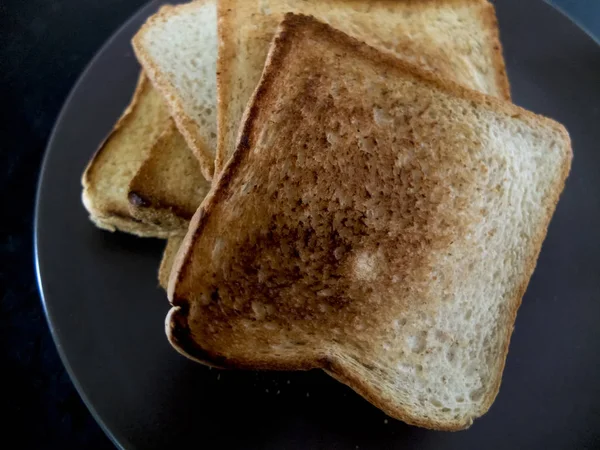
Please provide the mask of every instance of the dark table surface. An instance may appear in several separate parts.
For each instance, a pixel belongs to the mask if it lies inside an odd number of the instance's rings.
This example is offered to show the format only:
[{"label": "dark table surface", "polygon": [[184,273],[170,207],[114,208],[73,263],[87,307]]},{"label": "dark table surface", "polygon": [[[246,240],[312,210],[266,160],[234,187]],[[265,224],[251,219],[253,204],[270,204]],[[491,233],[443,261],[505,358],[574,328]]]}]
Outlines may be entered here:
[{"label": "dark table surface", "polygon": [[[0,252],[0,350],[2,381],[1,409],[5,419],[1,428],[10,438],[13,434],[19,443],[16,448],[112,448],[111,444],[89,414],[70,381],[58,357],[44,317],[35,280],[33,256],[33,222],[34,200],[39,169],[47,141],[61,106],[80,73],[107,38],[130,16],[144,4],[146,0],[0,0],[0,7],[0,157],[1,229]],[[553,0],[554,4],[566,12],[600,42],[600,0]]]}]

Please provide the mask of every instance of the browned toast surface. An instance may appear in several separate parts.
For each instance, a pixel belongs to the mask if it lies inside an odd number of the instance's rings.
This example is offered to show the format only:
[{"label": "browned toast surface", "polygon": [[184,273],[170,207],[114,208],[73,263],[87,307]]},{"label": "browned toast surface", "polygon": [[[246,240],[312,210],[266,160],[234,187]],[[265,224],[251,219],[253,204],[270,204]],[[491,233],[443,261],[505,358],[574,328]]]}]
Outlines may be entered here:
[{"label": "browned toast surface", "polygon": [[266,369],[295,369],[322,368],[393,417],[424,427],[449,430],[463,429],[488,410],[497,394],[516,313],[571,163],[570,137],[560,124],[494,98],[461,87],[368,46],[306,16],[287,15],[272,45],[262,77],[245,114],[237,151],[193,219],[170,274],[169,297],[173,306],[167,318],[167,334],[172,344],[187,357],[218,366]]},{"label": "browned toast surface", "polygon": [[166,129],[151,148],[147,157],[129,184],[128,196],[130,204],[129,209],[133,217],[146,223],[152,224],[174,233],[184,234],[191,218],[210,188],[210,184],[203,176],[198,161],[171,120]]}]

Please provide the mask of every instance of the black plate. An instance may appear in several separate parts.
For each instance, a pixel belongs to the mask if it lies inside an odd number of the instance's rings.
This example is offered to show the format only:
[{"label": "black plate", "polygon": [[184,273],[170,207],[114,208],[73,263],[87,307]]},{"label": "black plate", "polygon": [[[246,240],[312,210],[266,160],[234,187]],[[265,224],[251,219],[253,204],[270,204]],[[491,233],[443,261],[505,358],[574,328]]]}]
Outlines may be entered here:
[{"label": "black plate", "polygon": [[198,445],[249,448],[582,448],[600,443],[600,47],[557,11],[540,1],[504,0],[496,3],[502,38],[515,103],[563,122],[571,133],[575,156],[572,172],[553,220],[534,275],[519,313],[500,392],[491,410],[467,431],[456,433],[431,432],[391,420],[347,388],[318,371],[302,373],[224,372],[194,364],[173,351],[165,339],[163,321],[169,305],[163,292],[157,287],[156,274],[163,243],[99,231],[90,223],[80,201],[80,177],[86,163],[130,99],[139,68],[128,42],[145,18],[156,9],[156,1],[139,12],[105,45],[78,82],[61,113],[48,148],[37,198],[36,247],[39,283],[50,327],[64,363],[81,396],[105,431],[117,445],[128,448],[172,448],[195,441]]}]

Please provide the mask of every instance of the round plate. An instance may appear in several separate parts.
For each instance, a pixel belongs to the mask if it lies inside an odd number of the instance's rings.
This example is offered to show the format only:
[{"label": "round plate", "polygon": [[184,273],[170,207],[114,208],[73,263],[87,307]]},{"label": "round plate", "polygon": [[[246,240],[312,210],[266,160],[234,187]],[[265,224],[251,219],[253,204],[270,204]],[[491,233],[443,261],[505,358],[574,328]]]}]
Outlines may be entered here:
[{"label": "round plate", "polygon": [[139,68],[130,46],[130,38],[158,4],[150,3],[116,33],[87,68],[64,106],[47,151],[38,194],[35,229],[38,276],[48,320],[63,361],[82,398],[115,444],[127,448],[172,448],[194,443],[225,448],[462,448],[581,448],[600,443],[600,116],[600,47],[566,18],[541,1],[504,0],[496,4],[502,40],[515,103],[561,121],[571,133],[575,155],[573,167],[519,313],[499,395],[491,410],[467,431],[456,433],[433,432],[393,421],[350,390],[319,371],[300,373],[221,372],[190,362],[171,349],[164,335],[164,318],[169,306],[165,294],[157,286],[156,275],[163,242],[98,231],[90,222],[80,200],[80,177],[87,162],[131,98]]}]

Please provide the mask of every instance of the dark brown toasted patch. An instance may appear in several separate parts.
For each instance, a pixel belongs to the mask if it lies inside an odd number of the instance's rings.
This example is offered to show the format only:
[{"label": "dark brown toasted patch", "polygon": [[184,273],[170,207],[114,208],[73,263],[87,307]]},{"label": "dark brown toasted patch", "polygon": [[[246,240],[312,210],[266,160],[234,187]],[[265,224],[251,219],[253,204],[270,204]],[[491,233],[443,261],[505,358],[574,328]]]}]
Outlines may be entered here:
[{"label": "dark brown toasted patch", "polygon": [[146,207],[150,205],[150,201],[147,200],[142,197],[142,195],[134,191],[130,191],[128,195],[128,200],[129,198],[130,203],[137,207]]}]

